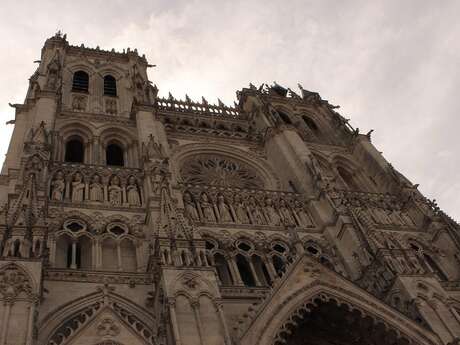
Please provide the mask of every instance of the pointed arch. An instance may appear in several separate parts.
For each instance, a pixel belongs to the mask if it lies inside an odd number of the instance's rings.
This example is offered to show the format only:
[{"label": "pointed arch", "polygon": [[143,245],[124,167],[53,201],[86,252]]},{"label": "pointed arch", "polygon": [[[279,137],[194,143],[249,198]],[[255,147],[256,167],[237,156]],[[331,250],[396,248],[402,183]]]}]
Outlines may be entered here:
[{"label": "pointed arch", "polygon": [[21,265],[14,262],[9,262],[4,265],[0,266],[0,300],[7,297],[9,298],[30,297],[37,289],[37,283],[36,281],[26,268]]},{"label": "pointed arch", "polygon": [[186,161],[190,159],[194,156],[203,155],[210,155],[229,159],[236,162],[240,162],[247,166],[256,173],[258,177],[262,180],[264,185],[263,188],[273,190],[278,190],[281,186],[280,180],[276,175],[273,169],[269,163],[250,151],[245,151],[236,147],[214,143],[195,143],[176,147],[171,155],[170,161],[172,163],[172,173],[177,177],[181,176],[180,170],[184,163]]},{"label": "pointed arch", "polygon": [[39,332],[38,344],[57,345],[63,344],[72,337],[104,311],[109,310],[116,316],[147,344],[155,344],[153,325],[155,325],[155,321],[147,310],[120,295],[113,292],[113,288],[106,285],[98,288],[98,291],[82,296],[52,310],[47,314],[38,326]]},{"label": "pointed arch", "polygon": [[281,343],[287,339],[286,335],[292,333],[297,324],[301,324],[303,318],[306,314],[315,312],[315,308],[324,303],[332,302],[337,308],[343,306],[348,312],[353,313],[352,317],[359,320],[371,321],[372,325],[376,325],[379,330],[390,330],[393,337],[404,339],[409,343],[424,345],[441,344],[439,338],[433,333],[422,327],[412,320],[378,299],[332,271],[320,267],[307,257],[299,258],[275,286],[272,292],[261,305],[251,320],[247,321],[240,334],[240,345],[271,345]]}]

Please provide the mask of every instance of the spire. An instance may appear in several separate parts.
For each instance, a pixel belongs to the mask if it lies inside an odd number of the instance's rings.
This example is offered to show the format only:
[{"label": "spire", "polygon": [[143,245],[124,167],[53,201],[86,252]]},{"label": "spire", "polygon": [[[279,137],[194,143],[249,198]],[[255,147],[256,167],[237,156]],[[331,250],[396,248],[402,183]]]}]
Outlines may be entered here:
[{"label": "spire", "polygon": [[183,239],[190,240],[194,239],[194,234],[193,227],[188,224],[181,211],[178,211],[169,193],[169,185],[166,184],[161,187],[160,211],[160,215],[158,231],[158,237],[168,238],[172,240],[179,239]]}]

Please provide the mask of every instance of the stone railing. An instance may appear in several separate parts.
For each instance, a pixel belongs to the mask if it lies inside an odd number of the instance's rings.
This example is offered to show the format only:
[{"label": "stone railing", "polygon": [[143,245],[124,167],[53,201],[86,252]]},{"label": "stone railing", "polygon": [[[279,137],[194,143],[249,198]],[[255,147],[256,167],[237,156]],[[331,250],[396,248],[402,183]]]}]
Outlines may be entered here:
[{"label": "stone railing", "polygon": [[266,226],[293,226],[301,228],[314,228],[315,225],[308,209],[305,199],[302,195],[294,193],[286,192],[262,190],[254,190],[204,185],[187,185],[183,184],[181,187],[183,192],[184,212],[187,217],[193,222],[198,223],[221,224],[242,224]]},{"label": "stone railing", "polygon": [[80,164],[64,163],[53,164],[50,170],[49,191],[49,197],[52,202],[64,202],[76,204],[92,204],[101,206],[106,205],[112,207],[140,207],[144,204],[143,179],[143,172],[139,169]]},{"label": "stone railing", "polygon": [[243,119],[243,115],[234,107],[230,107],[225,105],[220,101],[218,105],[210,104],[203,98],[202,103],[191,101],[187,96],[185,101],[177,100],[171,96],[168,98],[157,98],[156,101],[157,106],[160,111],[172,111],[182,113],[196,114],[203,115],[218,117],[237,118]]}]

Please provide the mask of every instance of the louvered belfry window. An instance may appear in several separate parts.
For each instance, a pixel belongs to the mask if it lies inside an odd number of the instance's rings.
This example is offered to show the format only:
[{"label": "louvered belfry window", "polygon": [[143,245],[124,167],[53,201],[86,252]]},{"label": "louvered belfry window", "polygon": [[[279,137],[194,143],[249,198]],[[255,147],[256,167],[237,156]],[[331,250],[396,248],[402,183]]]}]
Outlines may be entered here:
[{"label": "louvered belfry window", "polygon": [[83,71],[78,71],[74,73],[72,87],[72,91],[77,92],[88,92],[89,82],[89,77],[87,73]]},{"label": "louvered belfry window", "polygon": [[104,95],[111,96],[117,96],[117,92],[116,81],[114,77],[110,75],[108,75],[104,77]]}]

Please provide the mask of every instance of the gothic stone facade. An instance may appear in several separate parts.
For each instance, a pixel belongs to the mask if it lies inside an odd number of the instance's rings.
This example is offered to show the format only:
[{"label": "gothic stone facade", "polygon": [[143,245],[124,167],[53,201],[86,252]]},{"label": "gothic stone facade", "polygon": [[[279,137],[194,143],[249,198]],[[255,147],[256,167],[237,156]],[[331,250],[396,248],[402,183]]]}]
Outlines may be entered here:
[{"label": "gothic stone facade", "polygon": [[157,89],[147,78],[148,61],[134,49],[120,53],[69,45],[66,37],[59,34],[46,40],[37,71],[32,76],[24,104],[15,104],[15,127],[1,175],[0,260],[0,345],[181,345],[308,345],[458,344],[460,335],[460,227],[384,159],[371,143],[370,134],[359,134],[331,105],[317,94],[300,88],[298,92],[276,85],[249,86],[237,92],[238,103],[233,106],[184,100],[157,97]]}]

